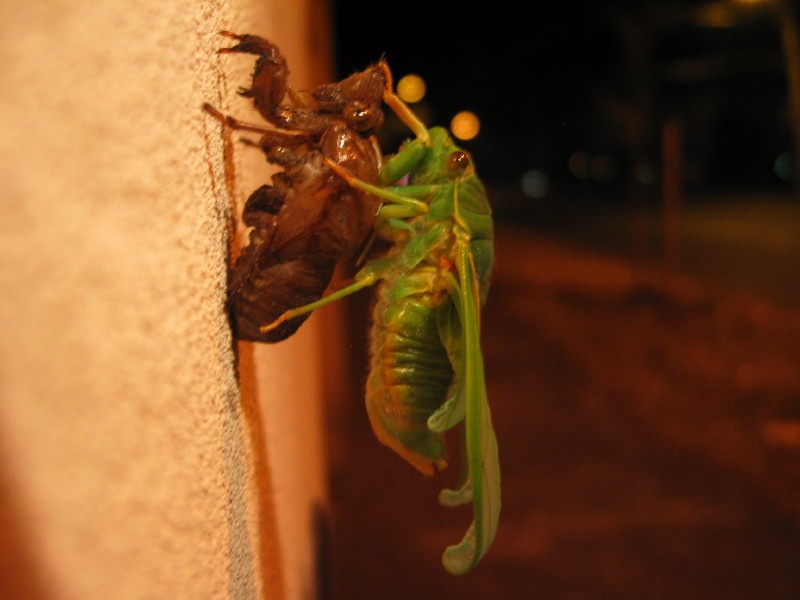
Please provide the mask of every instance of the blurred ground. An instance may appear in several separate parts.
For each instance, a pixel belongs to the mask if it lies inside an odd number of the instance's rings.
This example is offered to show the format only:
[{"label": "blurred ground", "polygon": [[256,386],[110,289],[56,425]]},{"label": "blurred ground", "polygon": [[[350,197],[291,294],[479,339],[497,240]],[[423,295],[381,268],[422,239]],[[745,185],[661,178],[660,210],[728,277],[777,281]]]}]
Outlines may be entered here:
[{"label": "blurred ground", "polygon": [[[641,199],[641,207],[631,207],[630,203],[603,201],[568,190],[548,199],[535,201],[520,198],[513,190],[493,190],[492,198],[510,198],[508,206],[497,211],[507,222],[524,223],[532,232],[551,236],[591,252],[633,259],[654,266],[661,266],[668,259],[670,269],[692,276],[723,291],[749,294],[767,299],[781,306],[800,310],[800,203],[800,199],[784,192],[749,192],[706,194],[686,199],[674,215],[676,223],[674,238],[665,243],[664,220],[658,198]],[[566,204],[559,197],[563,195],[578,199]]]},{"label": "blurred ground", "polygon": [[[748,250],[706,238],[716,235],[686,221],[700,243],[687,236],[678,272],[629,258],[630,251],[606,228],[606,240],[552,235],[502,224],[498,227],[496,276],[484,316],[484,347],[488,389],[500,447],[503,476],[503,511],[496,543],[474,573],[457,578],[445,574],[438,561],[444,546],[458,541],[471,518],[470,510],[443,509],[435,501],[440,488],[454,483],[455,472],[428,481],[375,441],[362,406],[364,298],[352,310],[354,384],[350,397],[332,405],[329,414],[332,501],[330,553],[330,597],[337,600],[432,598],[577,599],[795,599],[800,597],[800,308],[792,305],[798,276],[792,266],[793,239],[784,241],[786,265],[764,277],[772,282],[763,289],[735,271],[737,254]],[[592,225],[574,223],[569,235]]]}]

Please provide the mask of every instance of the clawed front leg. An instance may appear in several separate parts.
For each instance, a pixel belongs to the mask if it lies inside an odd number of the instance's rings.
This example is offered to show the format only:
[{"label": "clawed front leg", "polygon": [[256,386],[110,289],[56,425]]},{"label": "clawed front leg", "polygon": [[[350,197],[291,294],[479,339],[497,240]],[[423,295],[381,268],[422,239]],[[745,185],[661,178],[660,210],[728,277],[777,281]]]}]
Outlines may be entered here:
[{"label": "clawed front leg", "polygon": [[231,47],[218,49],[219,54],[246,53],[258,56],[252,78],[252,86],[239,92],[244,97],[252,98],[255,108],[265,119],[272,121],[275,112],[281,103],[287,91],[288,68],[285,60],[277,47],[269,41],[257,36],[247,34],[240,35],[227,31],[220,31],[221,35],[237,40],[239,43]]}]

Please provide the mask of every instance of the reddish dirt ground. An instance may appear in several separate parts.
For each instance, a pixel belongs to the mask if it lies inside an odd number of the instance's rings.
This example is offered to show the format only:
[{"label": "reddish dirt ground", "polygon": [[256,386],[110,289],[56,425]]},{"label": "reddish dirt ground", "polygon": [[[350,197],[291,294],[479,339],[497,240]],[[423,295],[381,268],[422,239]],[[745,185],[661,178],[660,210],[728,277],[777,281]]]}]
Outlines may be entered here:
[{"label": "reddish dirt ground", "polygon": [[[574,599],[797,599],[800,593],[800,314],[757,299],[731,296],[693,281],[620,259],[604,258],[506,228],[498,231],[496,276],[484,316],[484,345],[488,390],[500,447],[503,478],[503,510],[497,539],[474,573],[454,578],[443,571],[438,560],[444,547],[459,540],[471,518],[469,510],[441,508],[435,501],[439,488],[454,484],[455,472],[425,479],[373,439],[363,407],[363,341],[353,338],[354,370],[352,396],[332,405],[329,414],[332,498],[327,597],[337,600],[435,598]],[[366,301],[360,300],[351,328],[358,333]]]}]

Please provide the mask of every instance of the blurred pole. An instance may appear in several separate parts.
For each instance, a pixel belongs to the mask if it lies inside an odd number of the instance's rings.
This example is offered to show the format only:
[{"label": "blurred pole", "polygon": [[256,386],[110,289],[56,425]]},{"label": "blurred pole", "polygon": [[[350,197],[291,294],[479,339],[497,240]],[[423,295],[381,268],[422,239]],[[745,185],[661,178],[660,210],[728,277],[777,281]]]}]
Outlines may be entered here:
[{"label": "blurred pole", "polygon": [[[611,91],[606,101],[611,116],[629,152],[632,166],[646,163],[651,151],[651,140],[658,134],[654,127],[654,90],[652,52],[657,37],[647,12],[610,8],[607,13],[624,47],[624,84]],[[632,215],[630,224],[633,253],[639,258],[648,255],[649,228],[648,223],[648,190],[631,172],[629,186]]]},{"label": "blurred pole", "polygon": [[800,198],[800,32],[798,28],[798,0],[775,0],[774,5],[777,14],[783,45],[788,92],[788,103],[793,136],[795,167],[795,193]]},{"label": "blurred pole", "polygon": [[679,255],[679,219],[682,200],[681,172],[682,168],[682,126],[678,118],[673,117],[667,119],[663,125],[662,132],[663,230],[663,253],[664,267],[673,268],[677,266]]}]

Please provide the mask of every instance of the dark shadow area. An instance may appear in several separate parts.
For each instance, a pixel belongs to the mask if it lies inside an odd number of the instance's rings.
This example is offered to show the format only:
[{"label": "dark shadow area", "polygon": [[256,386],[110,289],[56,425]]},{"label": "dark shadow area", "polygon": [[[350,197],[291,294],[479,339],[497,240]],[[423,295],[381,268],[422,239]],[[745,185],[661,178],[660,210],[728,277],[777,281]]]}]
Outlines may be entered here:
[{"label": "dark shadow area", "polygon": [[25,516],[26,512],[20,504],[20,500],[14,490],[18,488],[10,480],[5,468],[0,468],[0,542],[0,597],[18,600],[41,600],[50,597],[34,538],[29,531],[28,522]]}]

